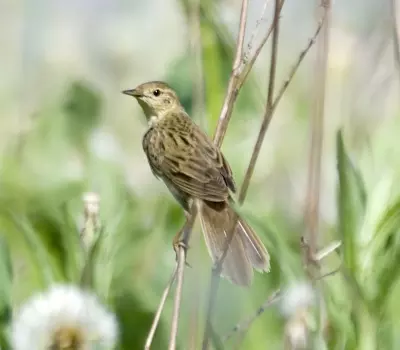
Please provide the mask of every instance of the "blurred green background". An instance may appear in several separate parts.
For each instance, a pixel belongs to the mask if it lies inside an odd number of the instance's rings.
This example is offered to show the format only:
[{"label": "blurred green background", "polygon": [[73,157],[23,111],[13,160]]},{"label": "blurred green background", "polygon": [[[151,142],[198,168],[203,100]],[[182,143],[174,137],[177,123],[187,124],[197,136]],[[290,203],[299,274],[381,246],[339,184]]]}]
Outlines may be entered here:
[{"label": "blurred green background", "polygon": [[[64,1],[56,0],[0,1],[1,78],[0,83],[0,221],[1,244],[0,319],[3,328],[11,319],[11,307],[18,308],[28,297],[57,281],[77,282],[82,264],[79,237],[83,222],[83,193],[93,191],[100,195],[101,220],[104,230],[95,258],[93,285],[96,292],[117,315],[121,332],[120,349],[138,349],[142,348],[161,294],[175,263],[171,239],[184,222],[183,213],[163,184],[152,176],[142,150],[141,139],[146,127],[144,117],[135,101],[120,93],[147,80],[166,80],[176,89],[188,111],[212,135],[220,112],[231,68],[240,7],[239,0],[201,1],[200,20],[205,103],[200,114],[193,111],[193,83],[196,71],[189,1],[155,0],[146,1],[106,0]],[[316,348],[343,349],[398,349],[400,345],[399,265],[400,261],[400,161],[399,74],[394,63],[389,1],[359,1],[333,3],[325,116],[320,215],[320,248],[335,239],[343,239],[344,246],[322,263],[322,273],[329,272],[343,262],[343,271],[325,279],[322,284],[328,321],[323,330],[326,342]],[[311,49],[278,108],[268,131],[243,210],[244,214],[266,244],[272,257],[271,274],[257,274],[251,289],[242,289],[222,280],[217,300],[215,330],[222,338],[239,322],[254,313],[273,291],[305,278],[301,262],[300,237],[305,233],[304,218],[310,139],[310,116],[313,110],[315,49]],[[268,79],[269,46],[268,42],[240,95],[222,148],[233,170],[237,184],[241,183],[260,127]],[[193,268],[187,268],[179,333],[180,349],[200,348],[205,304],[211,265],[198,227],[195,228],[188,259]],[[314,1],[288,1],[283,8],[277,72],[277,87],[281,84],[316,27]],[[248,331],[240,346],[244,349],[282,349],[285,321],[278,308],[273,307],[261,315]],[[169,299],[153,347],[160,350],[167,347],[173,300]],[[264,1],[250,1],[246,45],[260,15]],[[273,7],[270,1],[255,43],[259,42],[269,26]],[[225,345],[226,349],[236,348],[239,336],[234,336]]]}]

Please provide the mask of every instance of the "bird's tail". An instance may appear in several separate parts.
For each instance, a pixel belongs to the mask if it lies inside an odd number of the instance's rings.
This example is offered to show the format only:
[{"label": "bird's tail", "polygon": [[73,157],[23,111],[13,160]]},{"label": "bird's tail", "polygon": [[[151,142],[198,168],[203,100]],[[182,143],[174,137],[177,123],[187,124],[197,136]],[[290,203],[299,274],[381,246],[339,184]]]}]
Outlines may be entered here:
[{"label": "bird's tail", "polygon": [[199,203],[199,215],[204,236],[208,250],[212,258],[214,263],[221,257],[226,246],[229,235],[232,234],[232,227],[236,219],[237,221],[233,236],[230,242],[227,253],[223,262],[222,271],[222,276],[239,285],[247,286],[251,284],[253,276],[253,268],[260,271],[269,271],[270,266],[269,259],[269,255],[264,245],[253,230],[233,209],[227,202],[219,203],[203,201]]}]

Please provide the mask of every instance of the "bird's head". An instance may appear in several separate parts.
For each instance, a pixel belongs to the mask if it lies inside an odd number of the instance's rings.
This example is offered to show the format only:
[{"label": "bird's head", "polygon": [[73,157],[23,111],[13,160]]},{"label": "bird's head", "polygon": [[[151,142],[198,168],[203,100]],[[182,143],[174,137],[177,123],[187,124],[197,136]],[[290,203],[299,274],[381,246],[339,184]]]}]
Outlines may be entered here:
[{"label": "bird's head", "polygon": [[151,81],[140,85],[133,89],[123,91],[124,94],[135,97],[142,108],[145,115],[148,121],[160,120],[169,112],[182,108],[178,97],[175,91],[166,83],[158,81]]}]

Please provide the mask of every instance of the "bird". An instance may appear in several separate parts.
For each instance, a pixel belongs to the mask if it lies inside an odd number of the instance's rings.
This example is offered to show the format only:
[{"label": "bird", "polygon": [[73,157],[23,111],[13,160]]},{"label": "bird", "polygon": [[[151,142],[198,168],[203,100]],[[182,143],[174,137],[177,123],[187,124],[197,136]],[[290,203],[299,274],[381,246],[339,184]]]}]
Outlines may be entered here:
[{"label": "bird", "polygon": [[233,208],[234,202],[231,193],[235,193],[236,187],[230,166],[221,151],[191,118],[186,112],[173,88],[163,81],[152,81],[141,84],[133,89],[125,90],[121,93],[134,97],[142,109],[148,123],[148,128],[142,139],[142,145],[152,172],[155,177],[163,181],[173,196],[185,211],[186,216],[189,215],[191,203],[196,203],[204,238],[210,255],[214,264],[220,259],[226,248],[227,237],[231,237],[234,221],[237,222],[226,254],[222,264],[221,276],[240,286],[250,286],[253,279],[253,268],[260,272],[270,272],[270,260],[268,252],[264,245],[252,228]]}]

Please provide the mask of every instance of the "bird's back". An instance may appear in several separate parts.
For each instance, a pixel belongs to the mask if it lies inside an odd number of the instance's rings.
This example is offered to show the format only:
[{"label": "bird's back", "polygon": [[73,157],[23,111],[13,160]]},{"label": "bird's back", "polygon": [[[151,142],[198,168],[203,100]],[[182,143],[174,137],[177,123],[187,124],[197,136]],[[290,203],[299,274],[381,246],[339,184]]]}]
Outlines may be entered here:
[{"label": "bird's back", "polygon": [[180,110],[175,112],[171,112],[160,120],[148,130],[143,139],[143,146],[154,174],[168,181],[178,190],[183,192],[189,196],[213,202],[221,202],[229,199],[229,189],[235,192],[235,186],[230,168],[220,151],[207,136],[190,118],[184,111]]}]

